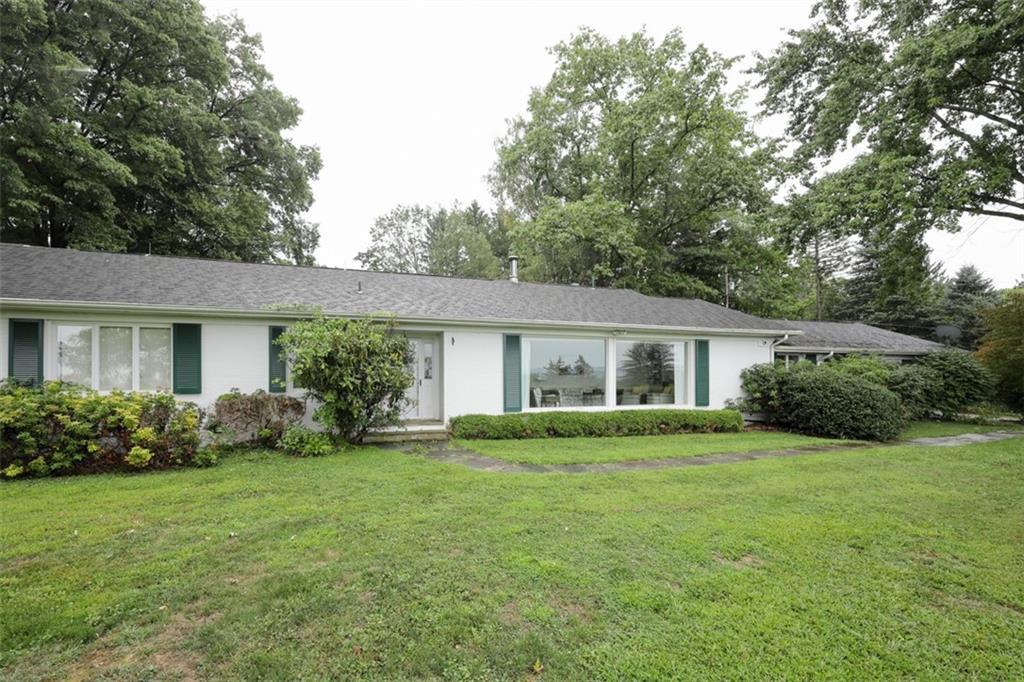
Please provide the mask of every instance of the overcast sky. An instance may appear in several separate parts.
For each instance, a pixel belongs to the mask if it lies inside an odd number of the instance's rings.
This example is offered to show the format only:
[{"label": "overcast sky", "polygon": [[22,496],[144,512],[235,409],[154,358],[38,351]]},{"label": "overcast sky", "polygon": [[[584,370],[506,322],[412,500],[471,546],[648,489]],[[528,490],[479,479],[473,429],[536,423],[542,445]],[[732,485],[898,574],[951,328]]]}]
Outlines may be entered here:
[{"label": "overcast sky", "polygon": [[[264,40],[264,60],[282,91],[297,98],[306,113],[291,137],[298,143],[319,145],[325,167],[314,187],[316,199],[308,217],[320,225],[321,241],[316,257],[323,266],[359,267],[353,257],[367,246],[373,219],[401,203],[442,204],[475,199],[488,208],[494,204],[484,177],[495,160],[494,141],[506,131],[505,120],[524,112],[530,88],[545,84],[554,65],[546,48],[569,37],[579,26],[589,26],[613,38],[644,28],[658,38],[678,26],[690,46],[702,43],[725,55],[748,56],[756,51],[768,52],[783,38],[783,29],[806,26],[811,2],[800,0],[786,2],[750,1],[475,3],[370,3],[287,0],[203,0],[209,15],[236,13]],[[995,218],[984,221],[969,217],[961,233],[928,235],[935,256],[950,273],[964,263],[974,263],[999,286],[1010,286],[1024,274],[1024,226]],[[779,134],[779,121],[766,121],[758,129],[765,134]]]}]

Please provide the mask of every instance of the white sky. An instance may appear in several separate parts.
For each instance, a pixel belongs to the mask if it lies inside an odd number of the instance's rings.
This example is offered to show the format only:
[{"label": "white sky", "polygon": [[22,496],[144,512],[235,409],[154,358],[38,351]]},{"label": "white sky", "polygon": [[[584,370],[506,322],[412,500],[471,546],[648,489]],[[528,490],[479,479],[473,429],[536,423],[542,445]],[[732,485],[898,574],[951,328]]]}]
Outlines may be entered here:
[{"label": "white sky", "polygon": [[[689,46],[701,43],[724,54],[749,57],[754,51],[769,52],[782,38],[784,29],[807,25],[811,0],[769,1],[601,2],[519,2],[374,3],[301,0],[202,0],[209,15],[235,12],[264,40],[264,61],[282,91],[297,98],[306,113],[291,136],[298,143],[319,145],[325,167],[314,187],[316,199],[308,217],[320,225],[321,241],[316,256],[319,264],[358,268],[354,255],[367,246],[373,220],[400,203],[443,204],[476,200],[489,209],[494,206],[485,177],[495,159],[494,141],[506,132],[506,119],[524,112],[530,88],[546,83],[554,67],[546,48],[562,40],[585,24],[614,39],[644,27],[657,38],[679,26]],[[931,234],[928,241],[949,274],[965,262],[977,265],[998,287],[1012,286],[1024,273],[1024,226],[1007,219],[967,217],[959,234]],[[760,133],[779,134],[779,121],[763,122]]]}]

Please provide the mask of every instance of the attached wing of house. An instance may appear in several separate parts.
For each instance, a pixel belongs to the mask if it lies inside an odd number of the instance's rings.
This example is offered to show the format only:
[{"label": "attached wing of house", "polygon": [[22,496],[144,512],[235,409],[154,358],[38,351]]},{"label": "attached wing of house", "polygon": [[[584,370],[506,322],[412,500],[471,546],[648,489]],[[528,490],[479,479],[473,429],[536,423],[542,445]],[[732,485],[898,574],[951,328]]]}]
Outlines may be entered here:
[{"label": "attached wing of house", "polygon": [[857,322],[805,321],[784,321],[784,325],[803,332],[799,335],[788,338],[778,344],[776,351],[777,358],[788,361],[807,359],[814,361],[820,361],[827,357],[854,353],[879,355],[896,362],[907,360],[944,348],[939,343]]},{"label": "attached wing of house", "polygon": [[740,395],[740,370],[772,359],[775,343],[801,335],[799,323],[763,319],[699,300],[651,297],[627,290],[464,279],[341,269],[241,263],[199,259],[101,253],[6,244],[0,246],[0,375],[32,381],[62,379],[104,390],[166,390],[204,405],[233,388],[248,392],[259,389],[299,393],[274,341],[285,327],[317,310],[332,316],[358,317],[381,312],[394,315],[416,349],[408,419],[435,423],[459,414],[561,409],[600,409],[662,407],[718,407]]}]

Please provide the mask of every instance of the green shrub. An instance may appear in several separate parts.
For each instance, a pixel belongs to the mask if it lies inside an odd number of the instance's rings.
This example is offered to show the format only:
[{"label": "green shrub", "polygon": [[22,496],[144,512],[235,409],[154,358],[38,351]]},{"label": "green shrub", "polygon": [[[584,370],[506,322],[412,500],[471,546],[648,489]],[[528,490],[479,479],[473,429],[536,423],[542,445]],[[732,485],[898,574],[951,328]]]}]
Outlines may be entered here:
[{"label": "green shrub", "polygon": [[269,447],[276,447],[288,427],[299,422],[305,413],[305,402],[292,396],[270,393],[260,390],[245,395],[234,388],[231,392],[219,396],[213,407],[207,430],[220,435],[220,440],[235,444]]},{"label": "green shrub", "polygon": [[596,437],[652,435],[693,432],[734,432],[743,430],[743,417],[737,410],[697,410],[652,409],[648,410],[623,410],[599,412],[552,411],[495,415],[465,415],[451,418],[450,431],[455,438],[476,439],[513,439],[563,437]]},{"label": "green shrub", "polygon": [[845,375],[856,376],[881,386],[887,386],[892,373],[899,365],[884,361],[876,355],[849,354],[845,356],[830,360],[822,366]]},{"label": "green shrub", "polygon": [[745,412],[760,413],[770,422],[778,422],[782,417],[780,410],[781,393],[786,379],[797,372],[815,371],[818,367],[810,361],[803,360],[786,367],[780,363],[767,363],[751,366],[741,371],[741,385],[746,397],[739,401],[737,406]]},{"label": "green shrub", "polygon": [[284,433],[279,442],[278,447],[288,454],[298,457],[306,457],[323,456],[331,453],[334,449],[331,439],[327,434],[315,431],[300,425],[291,425]]},{"label": "green shrub", "polygon": [[211,464],[209,456],[198,454],[201,413],[193,403],[177,403],[172,395],[161,393],[124,393],[116,391],[105,395],[73,385],[49,382],[38,388],[26,388],[6,381],[0,388],[0,466],[5,477],[34,476],[166,468],[174,466]]},{"label": "green shrub", "polygon": [[304,388],[319,404],[313,417],[329,431],[351,442],[360,442],[368,431],[400,424],[402,411],[408,403],[405,392],[414,380],[407,367],[412,347],[407,338],[395,330],[394,320],[389,318],[352,320],[320,316],[298,322],[279,337],[279,343],[290,358],[295,382]]},{"label": "green shrub", "polygon": [[800,431],[817,436],[886,441],[895,438],[901,431],[904,425],[899,399],[891,390],[859,377],[822,368],[815,371],[794,373],[785,379],[780,401],[780,407],[787,425]]},{"label": "green shrub", "polygon": [[933,397],[938,393],[941,379],[937,372],[929,367],[919,364],[895,366],[890,372],[886,386],[899,398],[904,417],[910,420],[920,419],[929,416],[933,410]]},{"label": "green shrub", "polygon": [[920,365],[934,371],[937,382],[929,399],[929,407],[942,413],[945,417],[950,418],[971,405],[988,401],[993,397],[995,383],[993,375],[971,354],[958,350],[945,350],[925,355],[920,361]]}]

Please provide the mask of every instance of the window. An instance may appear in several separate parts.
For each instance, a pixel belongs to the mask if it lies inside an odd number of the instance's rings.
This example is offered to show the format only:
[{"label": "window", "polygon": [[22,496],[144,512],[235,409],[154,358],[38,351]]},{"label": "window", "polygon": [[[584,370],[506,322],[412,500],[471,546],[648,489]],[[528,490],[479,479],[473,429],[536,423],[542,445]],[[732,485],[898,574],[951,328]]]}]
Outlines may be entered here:
[{"label": "window", "polygon": [[127,325],[110,326],[70,324],[58,324],[56,328],[57,344],[56,370],[58,379],[105,391],[116,390],[171,390],[171,329],[164,327],[142,327]]},{"label": "window", "polygon": [[527,339],[525,353],[528,371],[527,393],[529,406],[534,408],[596,406],[605,405],[605,384],[606,374],[605,343],[604,339]]},{"label": "window", "polygon": [[[616,405],[669,405],[676,403],[676,344],[660,342],[622,341],[616,340]],[[683,353],[681,359],[686,358]]]},{"label": "window", "polygon": [[139,328],[139,389],[145,391],[171,391],[171,330],[167,328]]},{"label": "window", "polygon": [[99,389],[104,390],[132,390],[132,327],[100,327],[99,334]]},{"label": "window", "polygon": [[93,330],[92,326],[70,325],[60,325],[57,332],[58,340],[58,350],[57,375],[60,381],[80,384],[86,386],[92,386],[92,334]]}]

